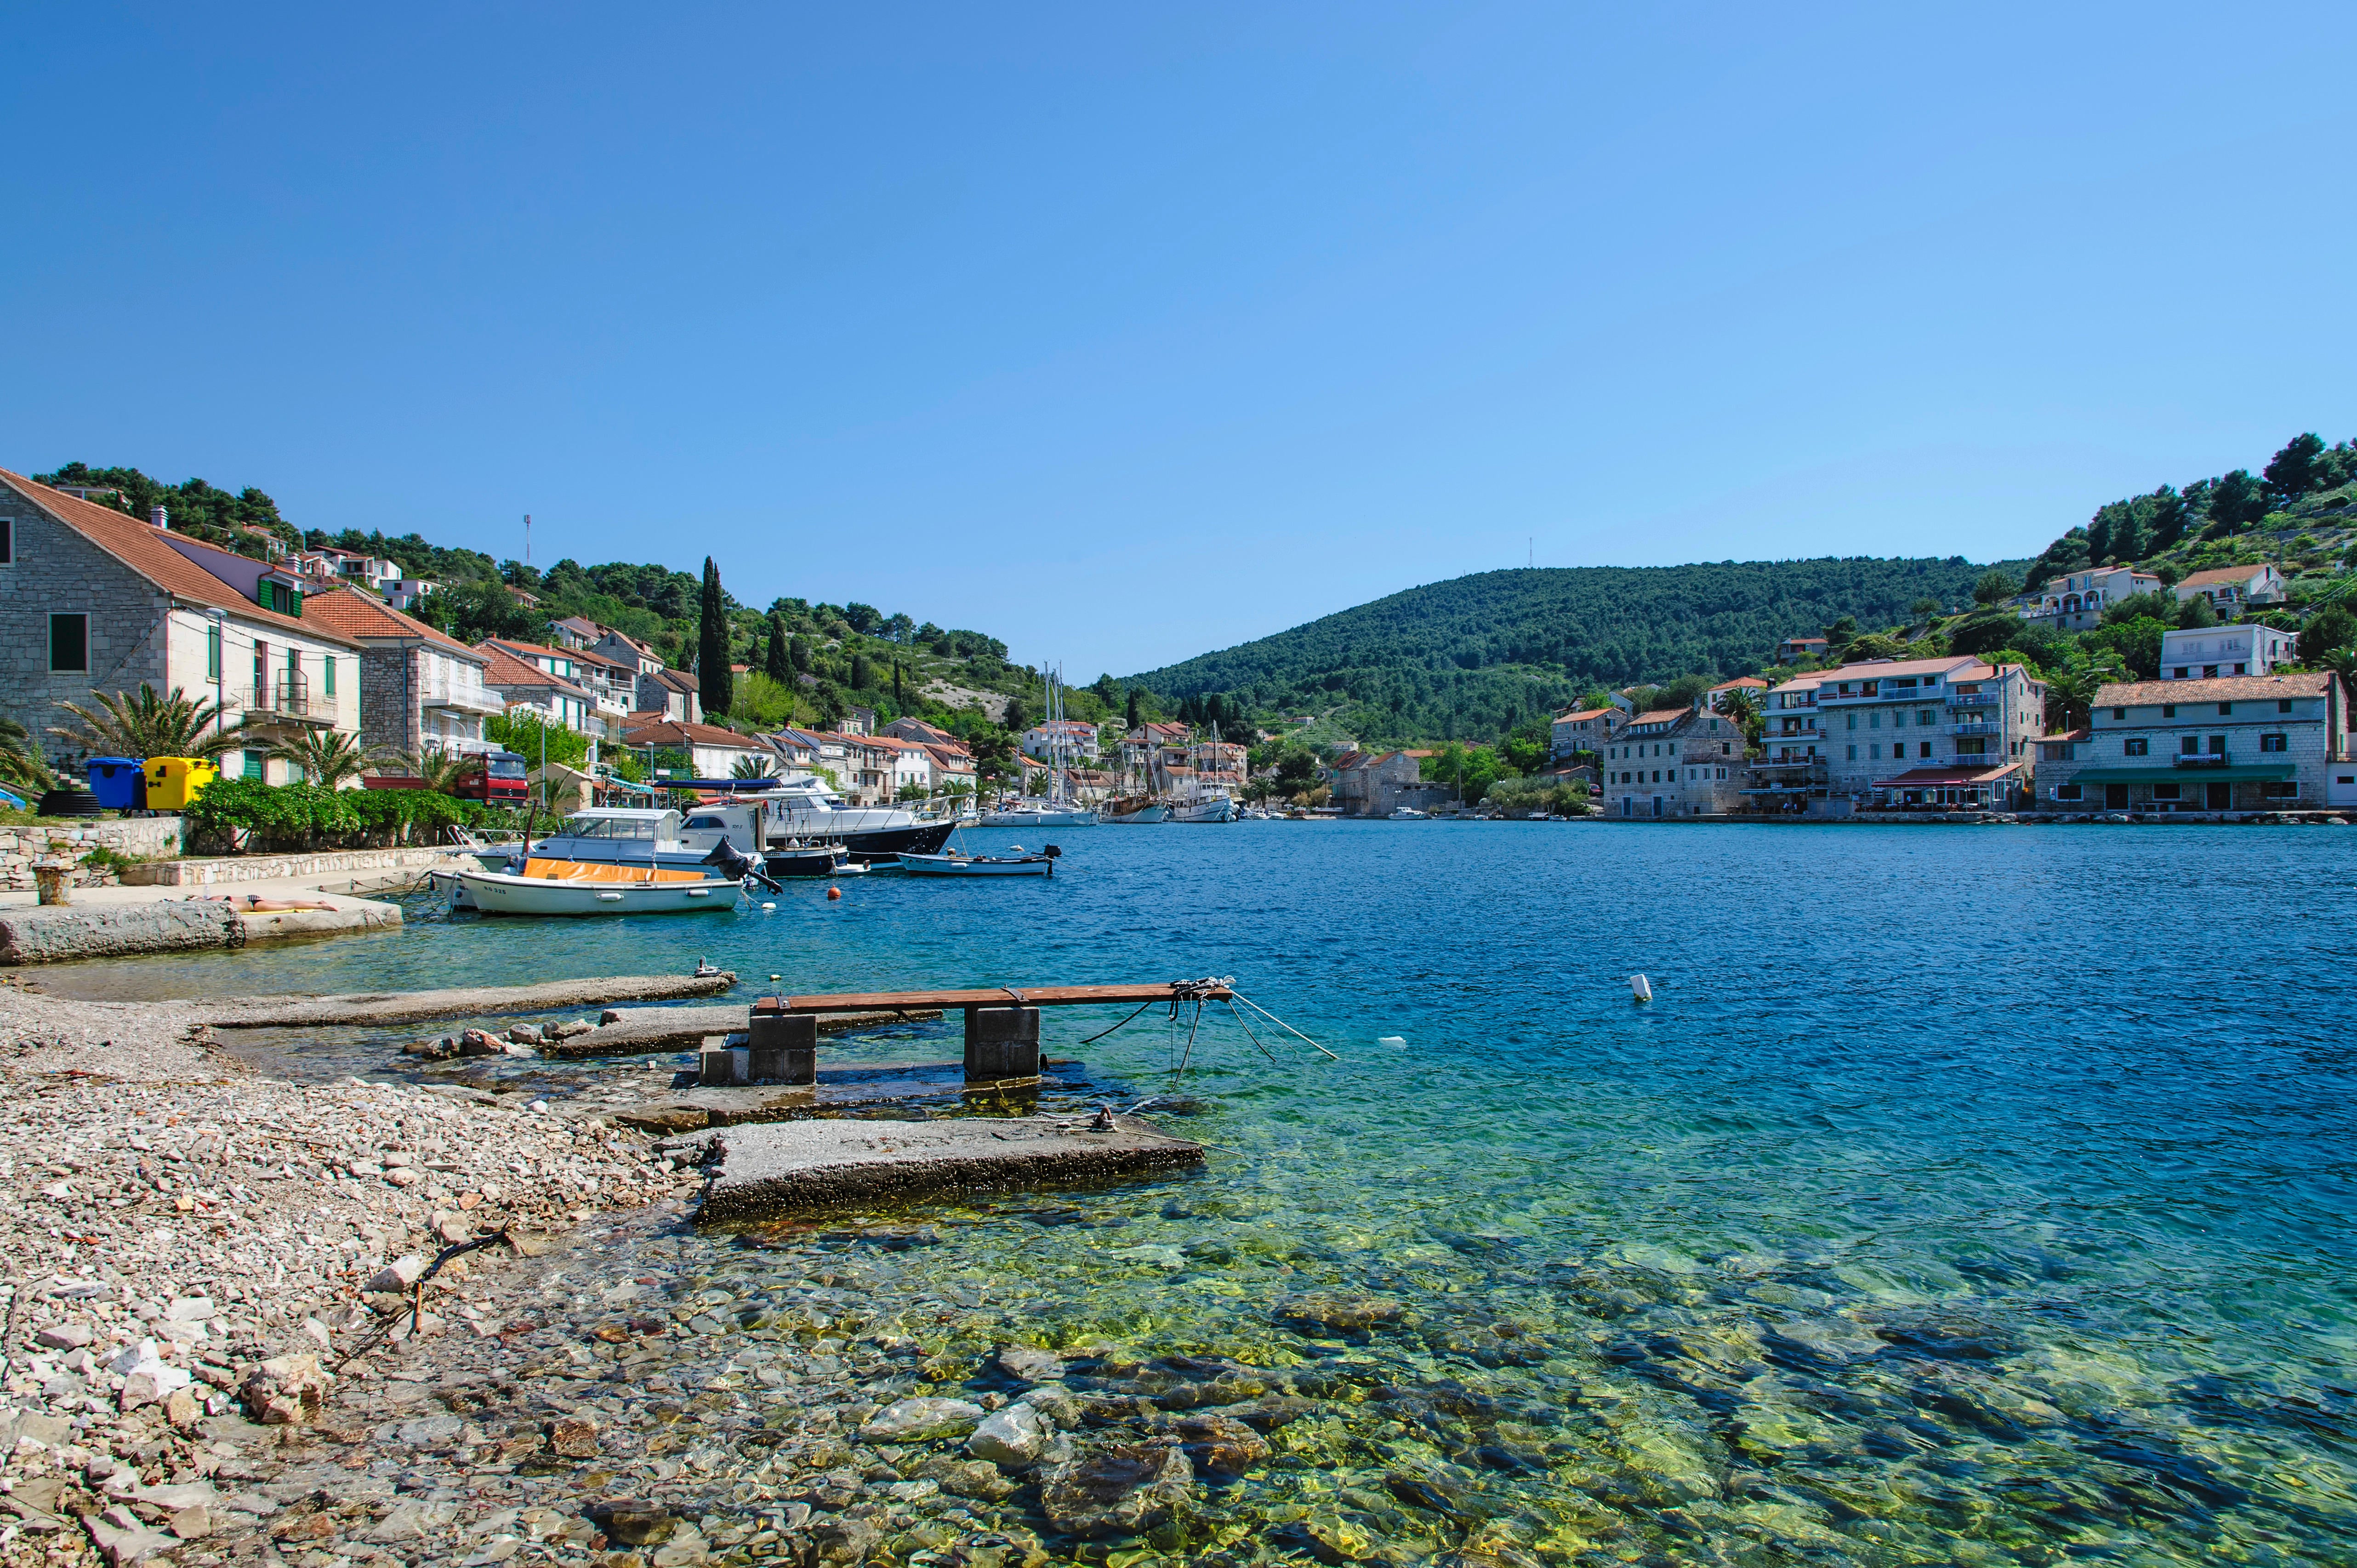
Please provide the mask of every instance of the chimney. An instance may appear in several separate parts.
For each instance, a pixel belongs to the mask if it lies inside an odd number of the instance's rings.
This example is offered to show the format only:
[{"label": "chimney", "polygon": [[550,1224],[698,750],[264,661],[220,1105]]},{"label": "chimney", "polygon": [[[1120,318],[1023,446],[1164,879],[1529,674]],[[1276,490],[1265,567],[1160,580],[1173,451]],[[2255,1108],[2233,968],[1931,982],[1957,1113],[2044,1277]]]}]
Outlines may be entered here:
[{"label": "chimney", "polygon": [[156,504],[151,508],[150,518],[151,524],[158,530],[168,531],[167,510],[163,504]]}]

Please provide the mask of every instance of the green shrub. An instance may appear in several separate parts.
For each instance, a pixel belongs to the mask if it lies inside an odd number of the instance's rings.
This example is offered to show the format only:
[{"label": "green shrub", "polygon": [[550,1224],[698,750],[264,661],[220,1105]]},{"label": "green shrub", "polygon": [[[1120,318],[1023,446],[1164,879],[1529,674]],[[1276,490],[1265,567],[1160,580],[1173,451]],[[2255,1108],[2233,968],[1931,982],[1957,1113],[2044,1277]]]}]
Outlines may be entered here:
[{"label": "green shrub", "polygon": [[203,837],[219,842],[244,832],[248,848],[356,847],[372,843],[431,841],[445,825],[475,823],[482,817],[483,804],[427,790],[336,790],[307,782],[272,786],[243,779],[222,779],[212,783],[186,811],[192,825]]}]

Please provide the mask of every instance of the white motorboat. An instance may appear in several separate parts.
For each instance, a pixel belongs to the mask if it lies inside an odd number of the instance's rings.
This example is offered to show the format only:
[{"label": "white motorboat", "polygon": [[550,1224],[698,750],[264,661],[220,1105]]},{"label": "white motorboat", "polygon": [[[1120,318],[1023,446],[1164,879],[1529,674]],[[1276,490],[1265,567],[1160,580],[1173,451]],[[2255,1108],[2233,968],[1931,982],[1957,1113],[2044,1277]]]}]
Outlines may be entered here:
[{"label": "white motorboat", "polygon": [[1007,856],[971,856],[953,852],[938,854],[900,854],[899,865],[910,875],[924,876],[985,876],[1051,875],[1060,851],[1051,844],[1041,854]]},{"label": "white motorboat", "polygon": [[1222,792],[1178,800],[1171,809],[1170,821],[1189,823],[1209,823],[1228,822],[1236,820],[1234,804],[1231,797]]},{"label": "white motorboat", "polygon": [[472,907],[487,914],[570,917],[633,914],[707,912],[734,909],[744,890],[740,882],[722,879],[622,881],[607,877],[461,872],[457,877]]},{"label": "white motorboat", "polygon": [[979,824],[987,827],[1041,828],[1096,825],[1099,820],[1094,811],[1045,801],[1018,801],[1010,807],[984,813]]},{"label": "white motorboat", "polygon": [[1388,820],[1394,821],[1419,821],[1427,820],[1428,813],[1414,808],[1401,807],[1389,813]]}]

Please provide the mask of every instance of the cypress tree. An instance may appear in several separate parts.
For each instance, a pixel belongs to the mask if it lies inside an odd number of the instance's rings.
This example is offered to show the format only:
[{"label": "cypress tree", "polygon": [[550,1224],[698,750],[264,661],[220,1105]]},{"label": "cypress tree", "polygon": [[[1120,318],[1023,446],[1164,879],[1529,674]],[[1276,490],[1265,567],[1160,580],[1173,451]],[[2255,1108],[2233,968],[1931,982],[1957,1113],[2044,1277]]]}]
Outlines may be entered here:
[{"label": "cypress tree", "polygon": [[873,678],[870,662],[865,652],[853,654],[850,670],[850,684],[855,691],[866,692],[872,685]]},{"label": "cypress tree", "polygon": [[700,607],[697,667],[701,704],[707,714],[726,714],[733,704],[733,682],[725,602],[719,575],[714,559],[707,557],[705,563]]},{"label": "cypress tree", "polygon": [[1140,692],[1133,687],[1127,693],[1125,711],[1125,728],[1133,732],[1142,726],[1142,710]]},{"label": "cypress tree", "polygon": [[791,685],[793,673],[789,654],[789,635],[783,616],[773,610],[769,618],[769,635],[764,660],[764,671],[768,678],[783,685]]}]

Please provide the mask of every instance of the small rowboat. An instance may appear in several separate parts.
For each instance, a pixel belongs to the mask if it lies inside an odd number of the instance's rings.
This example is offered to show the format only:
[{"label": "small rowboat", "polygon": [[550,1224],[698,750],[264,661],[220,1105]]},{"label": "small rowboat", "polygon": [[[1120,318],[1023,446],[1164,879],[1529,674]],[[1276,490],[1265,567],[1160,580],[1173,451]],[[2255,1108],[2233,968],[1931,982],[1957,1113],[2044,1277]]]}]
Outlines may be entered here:
[{"label": "small rowboat", "polygon": [[1055,863],[1061,854],[1060,847],[1050,844],[1041,854],[1004,856],[971,856],[953,852],[939,854],[918,854],[903,852],[898,856],[902,869],[912,875],[935,876],[991,876],[1052,875]]},{"label": "small rowboat", "polygon": [[487,872],[461,872],[457,879],[471,906],[486,914],[568,916],[706,912],[735,909],[744,887],[736,880],[672,880],[629,882],[525,876]]}]

